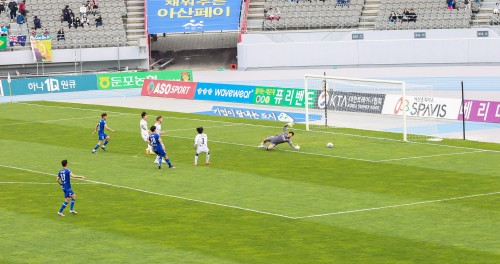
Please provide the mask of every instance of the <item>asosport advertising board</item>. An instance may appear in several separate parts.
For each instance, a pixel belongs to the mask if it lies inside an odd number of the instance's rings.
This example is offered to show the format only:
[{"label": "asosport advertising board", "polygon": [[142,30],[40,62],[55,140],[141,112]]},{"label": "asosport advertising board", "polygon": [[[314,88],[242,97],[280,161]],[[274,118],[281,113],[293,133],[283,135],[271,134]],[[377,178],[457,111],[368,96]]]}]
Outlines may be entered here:
[{"label": "asosport advertising board", "polygon": [[196,82],[171,81],[155,80],[145,79],[144,82],[141,93],[142,96],[163,97],[167,98],[188,99],[193,100],[197,84]]}]

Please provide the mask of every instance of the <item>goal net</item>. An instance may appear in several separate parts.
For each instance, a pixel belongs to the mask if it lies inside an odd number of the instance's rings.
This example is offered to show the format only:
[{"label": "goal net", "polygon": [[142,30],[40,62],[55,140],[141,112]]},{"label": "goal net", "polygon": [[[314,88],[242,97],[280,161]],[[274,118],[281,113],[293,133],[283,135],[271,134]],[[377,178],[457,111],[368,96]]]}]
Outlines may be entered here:
[{"label": "goal net", "polygon": [[[410,140],[439,140],[437,136],[437,127],[435,119],[421,114],[421,111],[414,111],[412,105],[415,100],[427,100],[432,97],[432,86],[424,85],[410,85],[401,81],[362,79],[327,76],[305,75],[306,108],[306,130],[323,130],[338,127],[392,132],[401,134],[401,139],[405,141]],[[321,120],[310,121],[309,114],[323,115]]]}]

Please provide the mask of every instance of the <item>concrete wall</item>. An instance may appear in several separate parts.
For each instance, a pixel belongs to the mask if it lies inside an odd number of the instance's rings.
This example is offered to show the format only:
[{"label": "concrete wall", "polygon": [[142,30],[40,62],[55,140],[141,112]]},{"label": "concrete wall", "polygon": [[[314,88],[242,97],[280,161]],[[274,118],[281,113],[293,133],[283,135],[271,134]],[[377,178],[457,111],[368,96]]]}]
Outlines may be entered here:
[{"label": "concrete wall", "polygon": [[[322,31],[288,32],[249,34],[243,35],[242,42],[238,44],[238,65],[240,69],[275,67],[305,67],[342,65],[347,66],[372,65],[400,65],[435,64],[500,63],[500,38],[496,32],[490,29],[459,29],[457,30],[418,30],[335,32]],[[414,32],[426,32],[426,39],[414,39]],[[365,38],[361,40],[352,40],[352,33],[362,33]],[[489,37],[477,37],[477,31],[488,31]]]},{"label": "concrete wall", "polygon": [[[71,49],[59,49],[53,50],[53,63],[44,63],[46,69],[50,71],[50,69],[61,68],[58,64],[65,63],[74,63],[76,58],[77,63],[83,62],[85,69],[100,67],[107,67],[112,66],[117,67],[117,61],[120,60],[120,66],[125,67],[127,66],[132,69],[148,69],[148,60],[149,54],[147,48],[142,48],[135,46],[128,46],[124,47],[93,48]],[[14,69],[36,68],[36,63],[33,63],[33,56],[30,49],[25,50],[0,52],[0,67]],[[67,65],[68,70],[73,70]]]}]

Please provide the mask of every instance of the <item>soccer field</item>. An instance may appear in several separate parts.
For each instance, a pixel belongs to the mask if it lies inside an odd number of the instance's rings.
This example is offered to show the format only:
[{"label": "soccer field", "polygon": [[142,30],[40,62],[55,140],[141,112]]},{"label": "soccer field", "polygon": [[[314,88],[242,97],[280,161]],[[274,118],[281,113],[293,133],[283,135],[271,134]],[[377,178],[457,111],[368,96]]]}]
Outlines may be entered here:
[{"label": "soccer field", "polygon": [[[74,263],[498,263],[500,254],[500,145],[458,140],[444,140],[440,142],[402,142],[400,134],[335,128],[318,132],[307,132],[302,125],[296,124],[294,142],[302,147],[298,151],[285,144],[279,145],[275,152],[256,148],[264,137],[281,133],[282,123],[225,118],[147,110],[149,126],[157,115],[164,115],[163,138],[170,158],[177,169],[159,169],[153,163],[154,157],[144,155],[145,144],[140,135],[139,124],[141,109],[44,102],[0,104],[0,228],[0,263],[53,263],[63,261]],[[62,159],[68,159],[72,172],[87,177],[87,181],[72,180],[78,214],[59,217],[57,213],[64,195],[55,181]],[[194,166],[193,140],[198,126],[204,127],[209,139],[211,165]],[[105,153],[90,154],[98,139],[92,133],[103,111],[108,113],[107,124],[117,131],[108,133],[112,138]],[[326,142],[334,142],[335,148],[326,148]],[[199,163],[204,164],[203,153]]]}]

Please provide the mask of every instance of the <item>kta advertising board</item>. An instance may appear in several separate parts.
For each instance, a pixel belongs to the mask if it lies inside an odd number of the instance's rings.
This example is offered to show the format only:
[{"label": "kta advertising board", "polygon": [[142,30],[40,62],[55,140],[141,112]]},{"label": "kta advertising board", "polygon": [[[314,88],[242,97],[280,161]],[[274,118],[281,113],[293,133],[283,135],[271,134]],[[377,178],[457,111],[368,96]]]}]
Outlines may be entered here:
[{"label": "kta advertising board", "polygon": [[322,91],[319,92],[315,101],[314,108],[317,109],[325,109],[325,107],[329,110],[349,112],[358,112],[379,114],[383,113],[382,112],[386,94],[365,93],[353,92],[331,91]]},{"label": "kta advertising board", "polygon": [[99,89],[105,90],[116,89],[142,88],[144,79],[167,80],[184,81],[192,81],[192,70],[173,70],[171,71],[162,71],[140,72],[127,72],[115,73],[99,74],[97,75],[98,83],[97,85]]},{"label": "kta advertising board", "polygon": [[141,93],[142,96],[163,97],[168,98],[189,99],[193,100],[197,84],[196,82],[171,81],[155,80],[145,79],[144,82]]},{"label": "kta advertising board", "polygon": [[[500,123],[500,102],[487,101],[471,100],[464,100],[464,106],[465,120],[468,121],[484,122],[493,123]],[[462,120],[462,110],[460,109],[458,117],[458,120]]]},{"label": "kta advertising board", "polygon": [[206,83],[198,83],[194,99],[197,100],[206,100],[226,102],[230,102],[251,104],[253,99],[253,95],[255,90],[255,86],[235,85],[226,84]]},{"label": "kta advertising board", "polygon": [[[13,79],[11,82],[12,95],[24,95],[37,94],[50,93],[71,92],[78,91],[97,90],[97,80],[96,75],[72,75],[70,76],[55,76],[39,78],[19,79]],[[7,80],[2,80],[3,87],[9,87]]]},{"label": "kta advertising board", "polygon": [[242,1],[238,0],[147,0],[147,25],[149,34],[176,33],[215,31],[225,31],[238,30]]},{"label": "kta advertising board", "polygon": [[403,111],[406,111],[407,116],[430,118],[445,119],[456,120],[460,110],[461,100],[459,99],[418,96],[407,96],[405,101],[400,95],[386,95],[384,106],[381,114],[396,115],[403,115]]}]

